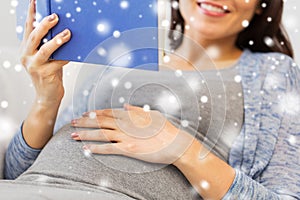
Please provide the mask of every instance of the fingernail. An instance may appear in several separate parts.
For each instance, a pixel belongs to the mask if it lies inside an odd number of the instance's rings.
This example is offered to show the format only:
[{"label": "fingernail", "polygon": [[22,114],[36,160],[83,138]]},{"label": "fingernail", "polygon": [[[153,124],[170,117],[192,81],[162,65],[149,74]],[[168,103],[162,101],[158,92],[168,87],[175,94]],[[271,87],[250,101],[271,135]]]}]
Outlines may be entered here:
[{"label": "fingernail", "polygon": [[64,37],[68,35],[69,34],[69,30],[67,29],[65,29],[61,34],[62,37]]},{"label": "fingernail", "polygon": [[73,133],[72,132],[71,137],[78,137],[80,135],[77,133]]},{"label": "fingernail", "polygon": [[51,14],[48,18],[49,23],[50,22],[54,20],[55,20],[56,17],[55,14]]}]

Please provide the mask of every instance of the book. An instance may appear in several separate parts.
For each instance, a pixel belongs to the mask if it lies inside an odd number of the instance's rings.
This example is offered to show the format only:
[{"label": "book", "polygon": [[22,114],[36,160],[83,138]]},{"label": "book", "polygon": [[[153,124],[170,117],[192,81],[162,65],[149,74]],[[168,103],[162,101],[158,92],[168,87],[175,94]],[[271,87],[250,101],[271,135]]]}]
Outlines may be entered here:
[{"label": "book", "polygon": [[[100,64],[110,66],[116,66],[152,70],[158,70],[159,54],[157,0],[36,0],[36,19],[39,23],[45,17],[55,12],[59,17],[59,22],[47,35],[41,42],[46,42],[62,31],[67,27],[72,33],[71,40],[58,49],[51,57],[51,59]],[[27,9],[29,1],[20,1],[17,7],[17,27],[23,26],[26,18]],[[19,31],[19,38],[23,34]]]}]

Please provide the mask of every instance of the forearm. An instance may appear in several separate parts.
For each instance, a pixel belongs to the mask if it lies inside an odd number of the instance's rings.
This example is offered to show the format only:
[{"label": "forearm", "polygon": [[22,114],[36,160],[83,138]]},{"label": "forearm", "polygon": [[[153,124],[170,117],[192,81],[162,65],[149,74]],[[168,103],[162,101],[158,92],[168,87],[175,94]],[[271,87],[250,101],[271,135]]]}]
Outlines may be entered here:
[{"label": "forearm", "polygon": [[[180,159],[173,163],[185,176],[201,196],[205,199],[257,199],[280,199],[280,195],[265,187],[242,172],[234,170],[233,168],[213,154],[207,151],[198,141],[194,140],[193,144],[189,148]],[[292,199],[294,196],[289,194],[288,197]]]},{"label": "forearm", "polygon": [[22,129],[24,139],[27,144],[31,147],[36,149],[40,149],[44,147],[45,145],[53,135],[53,131],[57,115],[60,104],[60,100],[59,102],[44,103],[46,102],[40,103],[42,102],[35,101],[30,112],[23,125],[23,131]]},{"label": "forearm", "polygon": [[185,176],[193,186],[200,195],[205,199],[221,199],[226,194],[233,182],[235,177],[235,172],[233,168],[223,161],[211,153],[206,151],[205,147],[204,147],[195,139],[193,143],[180,159],[173,163]]}]

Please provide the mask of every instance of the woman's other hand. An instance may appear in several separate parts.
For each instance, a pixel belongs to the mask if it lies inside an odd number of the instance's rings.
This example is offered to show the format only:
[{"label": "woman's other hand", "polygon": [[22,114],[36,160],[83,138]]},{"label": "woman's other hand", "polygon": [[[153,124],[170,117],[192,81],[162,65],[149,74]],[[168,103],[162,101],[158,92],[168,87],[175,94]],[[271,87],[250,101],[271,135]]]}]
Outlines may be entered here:
[{"label": "woman's other hand", "polygon": [[[55,14],[45,17],[38,25],[35,21],[35,1],[31,0],[30,5],[28,12],[23,39],[21,46],[21,62],[31,77],[34,86],[36,91],[36,98],[38,102],[44,105],[61,103],[60,102],[64,94],[64,90],[62,82],[62,68],[68,61],[59,61],[49,60],[51,54],[65,43],[71,39],[71,32],[67,29],[63,31],[52,39],[46,42],[40,46],[41,42],[50,29],[54,27],[58,22],[58,16]],[[36,27],[33,25],[37,24]]]},{"label": "woman's other hand", "polygon": [[172,164],[186,152],[186,151],[194,141],[194,137],[191,135],[175,127],[158,111],[146,111],[142,108],[129,105],[124,105],[125,110],[115,109],[97,110],[83,114],[82,118],[72,120],[72,125],[78,127],[99,128],[99,129],[83,131],[79,131],[71,135],[74,140],[89,141],[96,141],[109,142],[111,143],[99,144],[93,144],[85,145],[83,148],[97,154],[117,154],[126,156],[153,163]]},{"label": "woman's other hand", "polygon": [[85,150],[98,154],[116,154],[130,157],[152,163],[172,164],[179,169],[203,198],[204,199],[221,199],[229,189],[235,177],[235,172],[233,168],[213,154],[208,151],[200,142],[187,132],[180,130],[167,121],[165,117],[157,111],[145,111],[141,108],[128,105],[125,105],[125,110],[119,110],[113,109],[101,110],[85,113],[82,118],[72,120],[72,125],[76,127],[99,128],[94,130],[80,131],[70,134],[74,140],[89,141],[98,141],[109,142],[104,144],[89,144],[84,146]]}]

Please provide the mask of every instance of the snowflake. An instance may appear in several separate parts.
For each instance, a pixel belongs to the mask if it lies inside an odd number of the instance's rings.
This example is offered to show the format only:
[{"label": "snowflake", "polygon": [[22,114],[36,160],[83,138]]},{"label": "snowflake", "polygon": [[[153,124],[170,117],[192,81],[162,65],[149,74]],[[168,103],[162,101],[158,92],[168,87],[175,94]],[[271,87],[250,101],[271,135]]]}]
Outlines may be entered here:
[{"label": "snowflake", "polygon": [[11,6],[13,7],[17,7],[19,3],[18,0],[11,0]]},{"label": "snowflake", "polygon": [[115,79],[112,79],[111,84],[113,87],[117,87],[118,83],[119,85],[119,80],[117,78],[113,78]]},{"label": "snowflake", "polygon": [[121,34],[120,31],[116,30],[113,32],[113,37],[118,38],[122,35]]},{"label": "snowflake", "polygon": [[97,51],[98,55],[99,55],[103,57],[105,57],[107,55],[107,51],[102,47],[100,47],[100,49],[99,47]]},{"label": "snowflake", "polygon": [[84,90],[82,94],[85,96],[88,96],[89,95],[89,91],[88,90]]},{"label": "snowflake", "polygon": [[175,73],[176,78],[177,77],[181,77],[183,75],[182,70],[176,70]]},{"label": "snowflake", "polygon": [[203,180],[201,181],[200,182],[200,187],[205,190],[208,190],[210,187],[210,185],[207,181]]},{"label": "snowflake", "polygon": [[126,89],[131,89],[132,87],[132,83],[128,81],[124,83],[125,90]]},{"label": "snowflake", "polygon": [[8,101],[4,100],[2,101],[1,102],[1,108],[6,109],[8,106]]},{"label": "snowflake", "polygon": [[170,58],[168,55],[164,56],[163,59],[164,63],[169,63],[171,59]]},{"label": "snowflake", "polygon": [[295,136],[291,135],[288,139],[289,144],[295,146],[297,141]]},{"label": "snowflake", "polygon": [[16,29],[16,33],[20,34],[21,33],[23,32],[23,26],[17,26]]},{"label": "snowflake", "polygon": [[99,181],[99,185],[103,187],[109,187],[110,185],[109,180],[104,178],[103,178]]},{"label": "snowflake", "polygon": [[207,54],[210,58],[215,59],[219,58],[220,56],[220,52],[221,54],[219,47],[212,45],[208,47],[206,51]]},{"label": "snowflake", "polygon": [[95,119],[97,116],[98,115],[94,112],[90,112],[89,115],[90,120],[91,119]]},{"label": "snowflake", "polygon": [[149,105],[147,104],[146,103],[143,107],[143,109],[145,112],[149,112],[151,109]]},{"label": "snowflake", "polygon": [[264,42],[267,46],[271,47],[275,45],[275,44],[272,38],[268,36],[267,36],[265,37],[264,38]]},{"label": "snowflake", "polygon": [[125,102],[125,98],[124,97],[120,97],[119,99],[119,103],[123,104]]},{"label": "snowflake", "polygon": [[109,23],[105,22],[107,21],[103,21],[97,24],[97,31],[101,34],[108,34],[106,33],[110,32],[110,27]]},{"label": "snowflake", "polygon": [[81,12],[81,7],[77,7],[76,10],[76,12]]},{"label": "snowflake", "polygon": [[84,156],[88,158],[91,157],[92,152],[88,149],[85,149],[83,152]]},{"label": "snowflake", "polygon": [[4,64],[2,64],[5,69],[7,69],[11,67],[11,62],[7,60],[2,63]]},{"label": "snowflake", "polygon": [[127,9],[129,6],[129,2],[125,0],[124,0],[120,2],[120,7],[123,9]]},{"label": "snowflake", "polygon": [[181,124],[183,127],[188,127],[189,125],[189,121],[185,120],[183,120],[182,119]]},{"label": "snowflake", "polygon": [[201,102],[203,103],[207,103],[208,101],[208,97],[206,96],[202,96],[200,99]]},{"label": "snowflake", "polygon": [[65,17],[66,15],[66,18],[71,18],[72,14],[71,16],[71,13],[67,12],[69,13],[66,13]]},{"label": "snowflake", "polygon": [[247,20],[243,20],[242,22],[242,26],[245,28],[249,26],[249,21]]},{"label": "snowflake", "polygon": [[21,72],[23,68],[24,67],[20,64],[16,64],[14,69],[15,69],[16,72]]},{"label": "snowflake", "polygon": [[236,75],[234,78],[235,82],[240,83],[242,79],[243,78],[239,75]]}]

